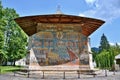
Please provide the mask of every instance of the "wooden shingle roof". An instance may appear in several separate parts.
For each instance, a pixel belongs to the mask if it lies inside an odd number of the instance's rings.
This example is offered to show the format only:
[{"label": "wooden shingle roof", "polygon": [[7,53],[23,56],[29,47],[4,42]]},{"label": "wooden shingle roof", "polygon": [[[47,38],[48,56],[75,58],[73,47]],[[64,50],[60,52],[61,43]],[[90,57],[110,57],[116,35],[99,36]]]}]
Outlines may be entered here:
[{"label": "wooden shingle roof", "polygon": [[[72,25],[76,24],[80,25],[80,26],[82,29],[82,34],[86,35],[87,36],[88,36],[96,30],[104,23],[106,22],[98,19],[95,19],[91,18],[76,16],[72,15],[60,14],[49,14],[47,15],[41,15],[29,16],[16,18],[15,20],[22,29],[30,36],[36,33],[37,33],[37,29],[36,25],[39,23],[43,23],[46,24],[44,23],[57,24],[74,24]],[[74,28],[76,28],[75,26]]]}]

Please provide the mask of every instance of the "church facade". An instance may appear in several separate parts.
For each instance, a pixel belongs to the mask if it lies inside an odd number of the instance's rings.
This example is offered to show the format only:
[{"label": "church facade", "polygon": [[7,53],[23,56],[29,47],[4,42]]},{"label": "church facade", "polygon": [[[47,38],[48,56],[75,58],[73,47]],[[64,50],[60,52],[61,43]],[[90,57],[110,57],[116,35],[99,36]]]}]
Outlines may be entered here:
[{"label": "church facade", "polygon": [[60,14],[52,14],[48,15],[41,15],[31,16],[21,17],[14,20],[20,25],[20,26],[29,36],[29,44],[28,46],[29,52],[27,56],[26,64],[30,66],[36,66],[40,67],[47,66],[78,66],[80,69],[80,66],[85,66],[85,68],[93,69],[92,62],[92,55],[89,43],[89,35],[91,34],[104,23],[104,21],[96,19],[83,17],[70,15]]}]

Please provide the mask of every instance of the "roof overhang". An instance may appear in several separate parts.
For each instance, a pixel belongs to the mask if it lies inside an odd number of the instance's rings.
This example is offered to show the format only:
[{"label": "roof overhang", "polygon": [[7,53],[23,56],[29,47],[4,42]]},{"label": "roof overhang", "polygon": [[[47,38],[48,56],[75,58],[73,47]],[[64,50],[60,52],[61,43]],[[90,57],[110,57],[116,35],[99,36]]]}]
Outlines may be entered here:
[{"label": "roof overhang", "polygon": [[[30,36],[38,32],[37,29],[37,24],[42,23],[47,24],[45,23],[52,24],[70,24],[75,25],[75,24],[79,25],[80,28],[82,28],[82,34],[86,35],[87,36],[88,36],[94,32],[96,30],[104,23],[105,23],[105,21],[97,19],[90,18],[86,17],[75,16],[73,15],[57,14],[49,14],[47,15],[41,15],[29,16],[16,18],[15,20],[19,25],[25,32],[26,33]],[[74,28],[76,28],[75,26]]]}]

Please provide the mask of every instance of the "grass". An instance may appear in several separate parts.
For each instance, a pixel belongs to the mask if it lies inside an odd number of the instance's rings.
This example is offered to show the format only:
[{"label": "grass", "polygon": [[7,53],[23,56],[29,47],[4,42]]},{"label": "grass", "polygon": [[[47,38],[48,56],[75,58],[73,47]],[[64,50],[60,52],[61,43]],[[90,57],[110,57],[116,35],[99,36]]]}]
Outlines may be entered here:
[{"label": "grass", "polygon": [[0,66],[0,74],[2,74],[15,71],[21,68],[20,66]]}]

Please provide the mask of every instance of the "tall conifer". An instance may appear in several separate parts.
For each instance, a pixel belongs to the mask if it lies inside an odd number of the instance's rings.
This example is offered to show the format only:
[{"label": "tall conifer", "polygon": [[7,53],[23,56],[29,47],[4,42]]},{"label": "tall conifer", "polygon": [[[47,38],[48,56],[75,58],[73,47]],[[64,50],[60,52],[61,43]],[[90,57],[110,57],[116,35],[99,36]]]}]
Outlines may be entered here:
[{"label": "tall conifer", "polygon": [[99,47],[100,51],[107,50],[109,50],[110,46],[106,36],[103,34],[101,37],[100,46]]}]

